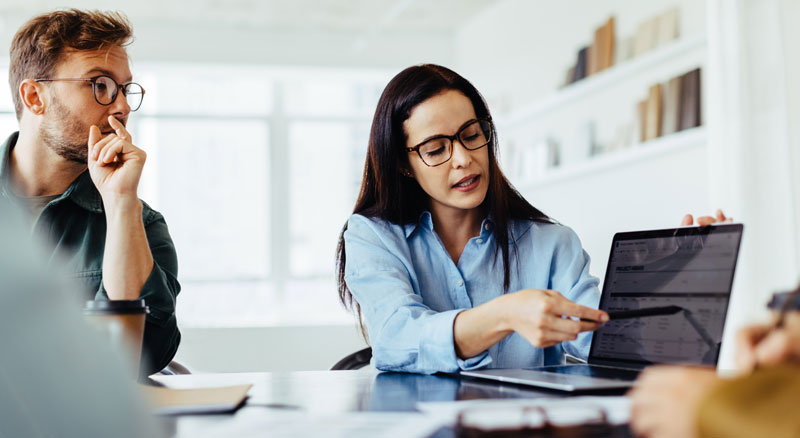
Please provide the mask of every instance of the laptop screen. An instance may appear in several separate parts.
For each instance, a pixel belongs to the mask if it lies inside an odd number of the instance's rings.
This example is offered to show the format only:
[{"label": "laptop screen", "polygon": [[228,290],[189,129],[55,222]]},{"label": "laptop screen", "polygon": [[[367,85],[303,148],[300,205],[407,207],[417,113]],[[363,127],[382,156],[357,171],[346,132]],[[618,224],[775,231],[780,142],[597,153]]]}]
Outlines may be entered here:
[{"label": "laptop screen", "polygon": [[700,228],[696,227],[616,234],[613,241],[600,304],[600,308],[608,312],[642,310],[651,315],[631,318],[613,319],[594,333],[589,362],[639,364],[668,363],[716,364],[718,357],[742,231],[741,223]]}]

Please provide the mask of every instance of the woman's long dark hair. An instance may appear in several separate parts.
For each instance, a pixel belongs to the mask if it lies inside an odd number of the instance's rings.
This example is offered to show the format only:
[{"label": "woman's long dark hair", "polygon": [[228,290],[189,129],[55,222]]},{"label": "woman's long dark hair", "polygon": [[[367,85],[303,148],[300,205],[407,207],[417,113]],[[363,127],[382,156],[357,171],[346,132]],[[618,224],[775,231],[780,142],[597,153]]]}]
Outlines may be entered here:
[{"label": "woman's long dark hair", "polygon": [[[353,213],[383,219],[396,224],[415,223],[423,211],[429,209],[429,197],[414,179],[404,176],[401,172],[409,167],[408,154],[406,148],[407,136],[402,125],[415,107],[430,98],[448,90],[460,91],[471,101],[478,118],[490,118],[488,107],[478,90],[467,80],[450,69],[438,65],[426,64],[407,68],[395,76],[385,88],[379,100],[372,124],[361,188]],[[501,250],[504,270],[504,290],[508,291],[510,280],[509,256],[511,244],[516,244],[514,234],[509,232],[512,219],[523,219],[543,223],[553,223],[549,217],[526,201],[504,176],[497,163],[497,137],[493,123],[491,141],[488,145],[489,169],[489,187],[482,207],[487,215],[492,217],[495,225],[497,245],[495,250]],[[337,252],[337,279],[339,296],[343,306],[356,312],[362,332],[366,335],[359,304],[355,301],[345,281],[346,256],[344,234],[347,229],[346,223],[339,237]]]}]

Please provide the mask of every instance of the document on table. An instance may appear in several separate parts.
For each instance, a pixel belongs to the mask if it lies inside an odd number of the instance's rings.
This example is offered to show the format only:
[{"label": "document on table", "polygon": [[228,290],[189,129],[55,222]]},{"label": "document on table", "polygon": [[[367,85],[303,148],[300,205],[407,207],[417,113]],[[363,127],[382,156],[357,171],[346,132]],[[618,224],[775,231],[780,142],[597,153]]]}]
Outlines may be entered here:
[{"label": "document on table", "polygon": [[[604,413],[608,423],[614,425],[619,425],[628,423],[630,419],[630,399],[626,396],[576,396],[578,397],[519,399],[492,399],[446,402],[418,402],[416,408],[448,424],[455,423],[459,414],[465,410],[495,409],[507,407],[511,409],[527,407],[539,407],[545,410],[551,409],[558,412],[562,419],[568,422],[580,423],[582,419],[578,417],[588,410],[600,410]],[[563,418],[564,414],[574,412],[575,418]]]},{"label": "document on table", "polygon": [[425,438],[430,436],[446,424],[425,414],[412,412],[404,413],[378,412],[356,412],[321,414],[299,411],[263,410],[243,410],[237,415],[246,415],[248,421],[211,423],[203,422],[198,425],[180,423],[179,436],[232,437],[259,437],[268,436],[272,438],[304,438],[314,436],[324,436],[330,438]]}]

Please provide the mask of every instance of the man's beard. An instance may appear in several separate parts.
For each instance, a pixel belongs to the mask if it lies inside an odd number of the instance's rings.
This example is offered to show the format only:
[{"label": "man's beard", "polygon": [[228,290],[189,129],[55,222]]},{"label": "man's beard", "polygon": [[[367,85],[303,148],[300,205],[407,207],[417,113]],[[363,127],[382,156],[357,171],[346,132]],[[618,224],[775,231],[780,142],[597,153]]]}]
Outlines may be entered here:
[{"label": "man's beard", "polygon": [[69,161],[87,165],[89,126],[85,126],[70,110],[55,98],[50,106],[51,114],[45,118],[40,130],[40,136],[43,142],[53,151],[61,157]]}]

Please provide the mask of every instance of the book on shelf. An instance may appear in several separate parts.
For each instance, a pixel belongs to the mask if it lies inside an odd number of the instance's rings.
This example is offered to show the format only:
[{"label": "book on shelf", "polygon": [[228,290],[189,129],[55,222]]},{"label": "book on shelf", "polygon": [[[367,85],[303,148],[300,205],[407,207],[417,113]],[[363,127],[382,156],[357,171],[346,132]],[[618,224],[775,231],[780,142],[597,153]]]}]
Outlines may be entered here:
[{"label": "book on shelf", "polygon": [[637,124],[637,133],[636,137],[642,142],[646,141],[645,135],[646,117],[648,102],[648,98],[640,101],[636,104]]},{"label": "book on shelf", "polygon": [[648,97],[646,103],[644,133],[644,141],[655,139],[661,135],[662,109],[662,87],[660,83],[651,86],[648,93]]},{"label": "book on shelf", "polygon": [[598,46],[599,47],[598,66],[599,71],[605,70],[613,65],[614,57],[614,45],[615,41],[614,30],[615,19],[612,15],[600,29],[599,35],[600,39]]},{"label": "book on shelf", "polygon": [[663,97],[663,107],[661,135],[667,135],[676,132],[680,129],[681,87],[681,76],[670,79],[664,84]]},{"label": "book on shelf", "polygon": [[575,78],[577,64],[570,67],[569,68],[566,75],[563,85],[567,85],[573,82],[574,82],[574,76]]},{"label": "book on shelf", "polygon": [[635,36],[634,43],[634,56],[639,56],[649,51],[655,47],[658,30],[658,17],[654,17],[643,22],[638,26]]},{"label": "book on shelf", "polygon": [[614,17],[610,17],[604,24],[596,29],[593,43],[591,47],[590,65],[592,74],[602,71],[612,66],[613,62],[614,40]]},{"label": "book on shelf", "polygon": [[688,72],[680,77],[680,113],[679,130],[683,130],[701,125],[701,71],[699,68]]},{"label": "book on shelf", "polygon": [[589,48],[588,46],[581,48],[578,53],[577,60],[575,67],[572,83],[573,82],[583,79],[586,75],[587,67],[587,59]]},{"label": "book on shelf", "polygon": [[633,55],[634,37],[630,36],[631,37],[621,37],[616,44],[614,50],[614,64],[618,64],[631,59]]},{"label": "book on shelf", "polygon": [[566,78],[565,84],[568,85],[612,66],[615,62],[615,32],[614,17],[610,17],[604,24],[596,29],[594,33],[594,38],[590,44],[581,48],[578,52],[575,64],[569,68]]},{"label": "book on shelf", "polygon": [[678,38],[678,7],[673,7],[659,16],[658,21],[657,37],[656,41],[658,47],[669,43]]},{"label": "book on shelf", "polygon": [[591,76],[593,74],[597,72],[597,57],[599,51],[598,50],[596,37],[592,42],[587,48],[586,63],[586,68],[585,77]]}]

